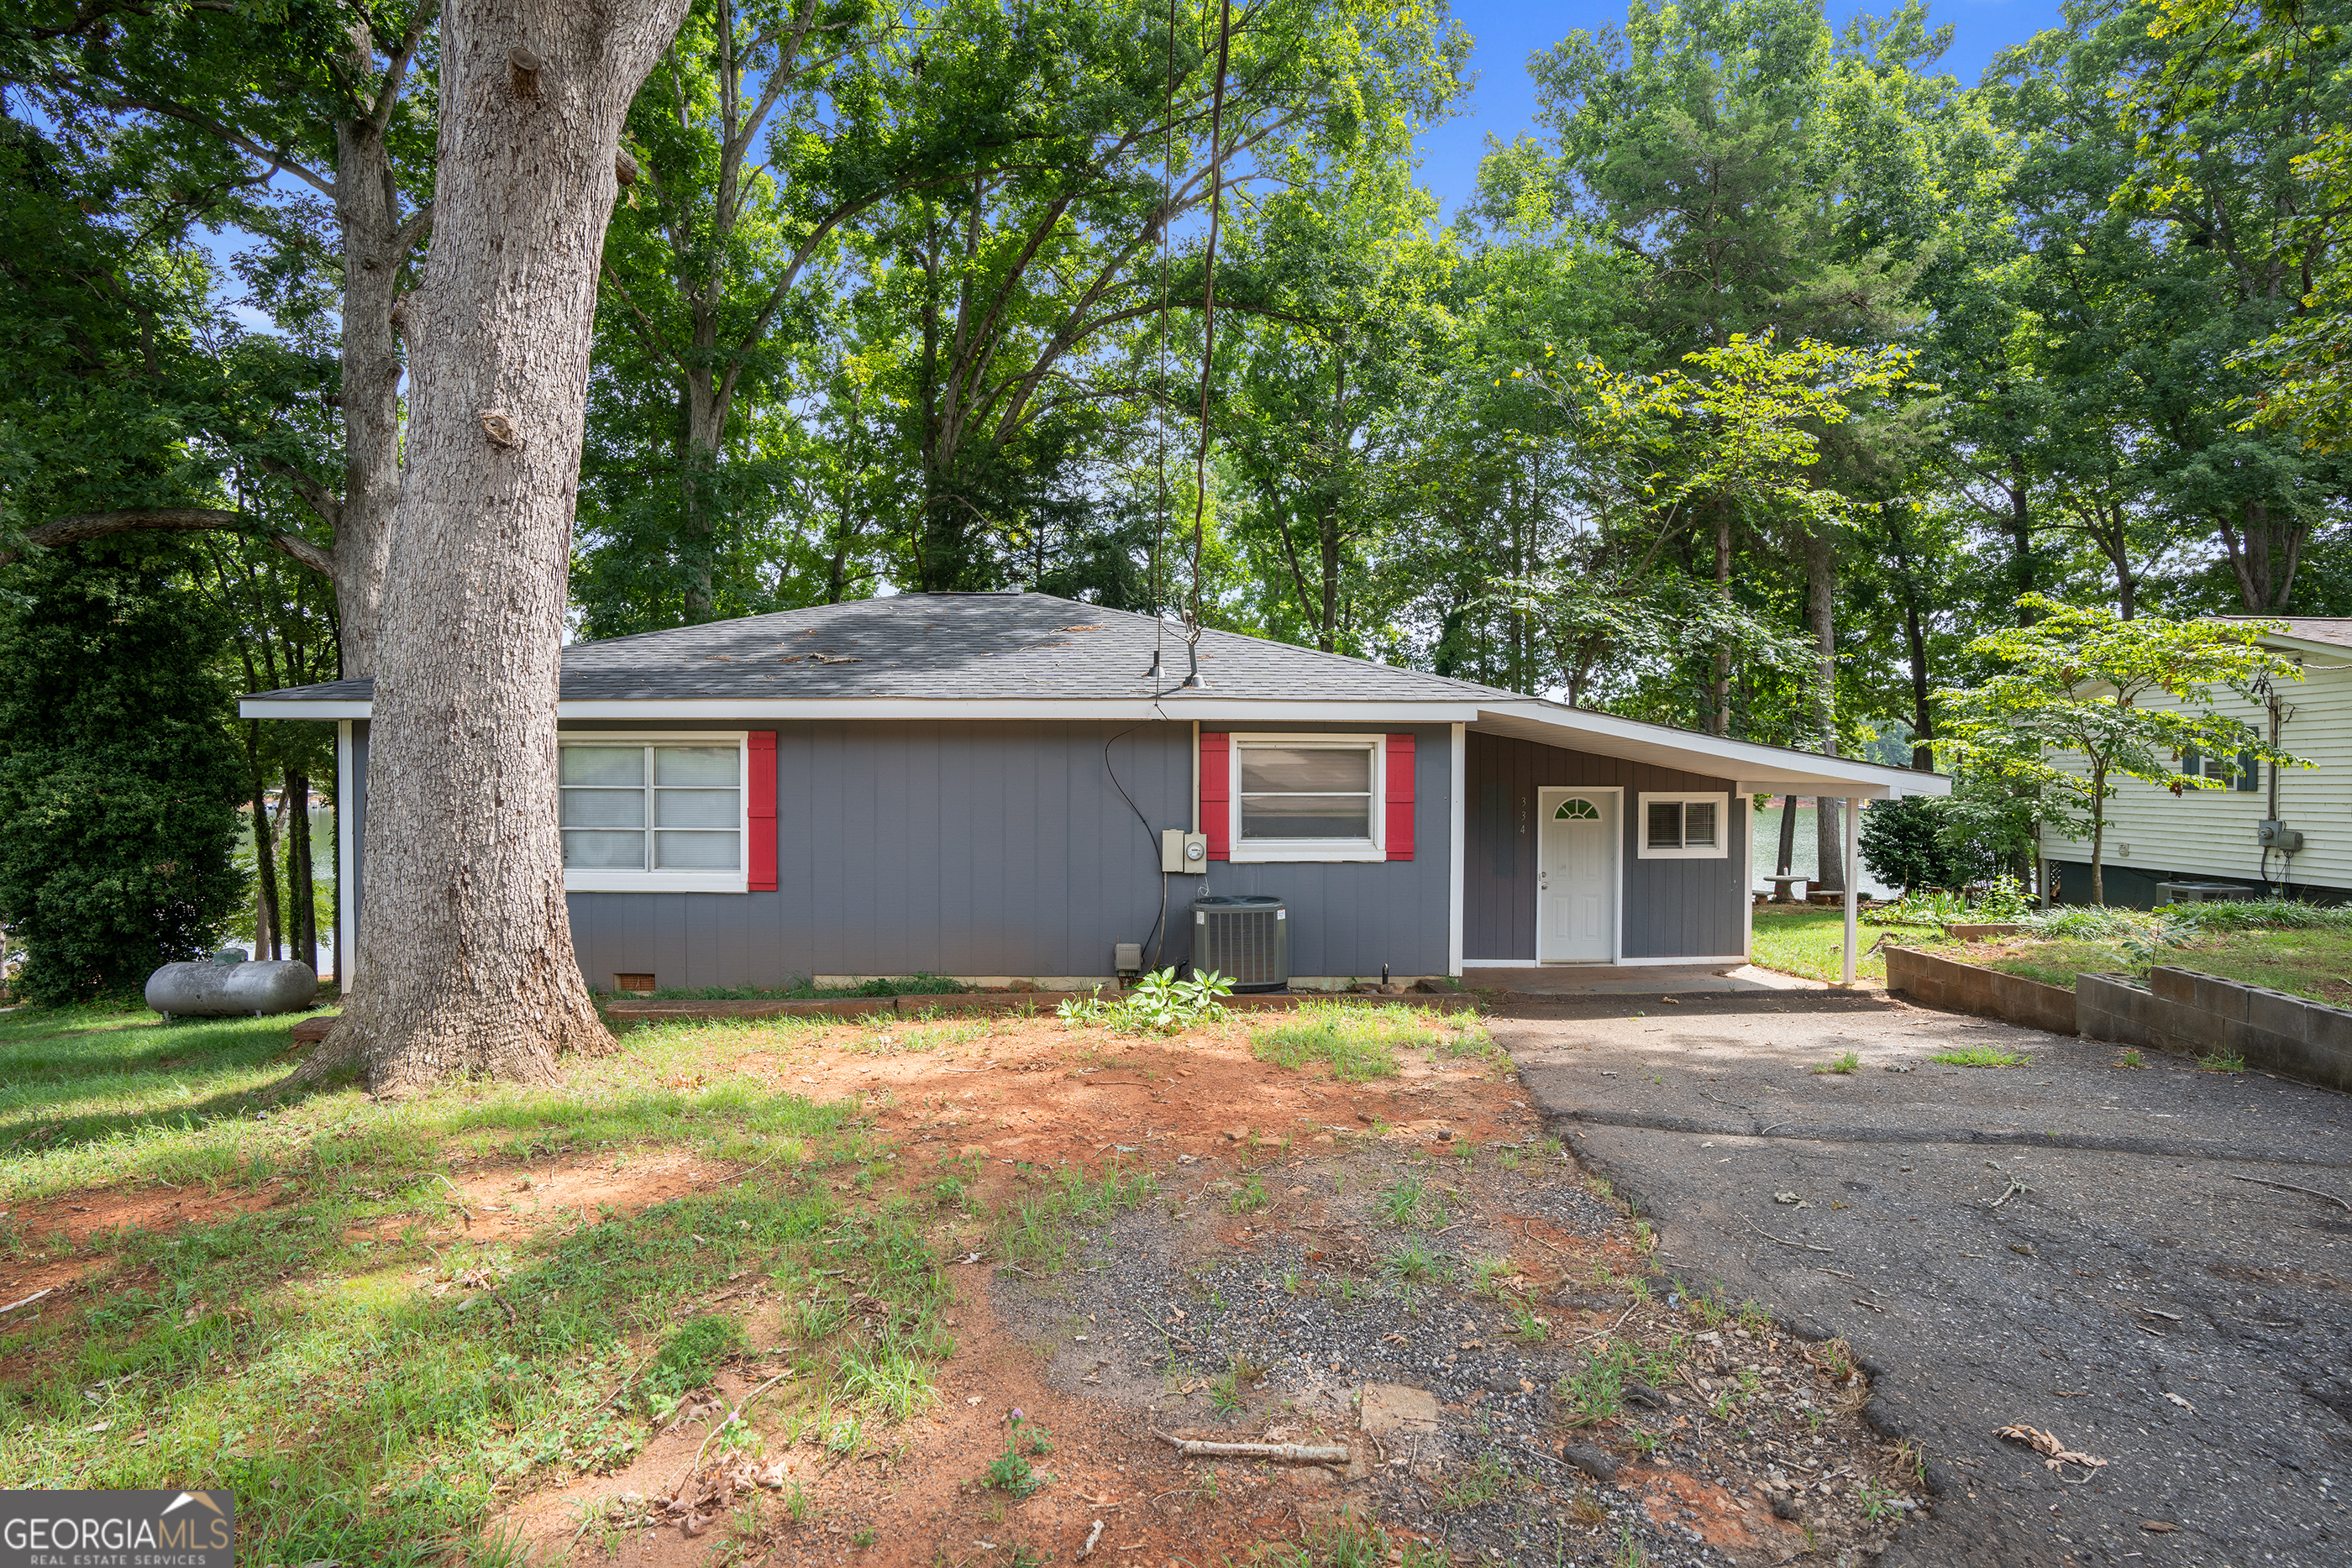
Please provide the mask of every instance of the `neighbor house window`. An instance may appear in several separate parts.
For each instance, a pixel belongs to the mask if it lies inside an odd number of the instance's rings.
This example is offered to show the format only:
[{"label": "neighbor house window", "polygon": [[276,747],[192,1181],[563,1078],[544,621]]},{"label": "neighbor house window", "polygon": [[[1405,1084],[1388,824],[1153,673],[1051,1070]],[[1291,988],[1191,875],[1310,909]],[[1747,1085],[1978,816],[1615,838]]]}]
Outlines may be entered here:
[{"label": "neighbor house window", "polygon": [[2223,780],[2223,787],[2236,792],[2257,792],[2261,787],[2261,760],[2252,750],[2240,752],[2234,758],[2204,755],[2193,748],[2183,751],[2179,770],[2183,775]]},{"label": "neighbor house window", "polygon": [[1639,796],[1641,833],[1638,851],[1639,858],[1727,858],[1729,815],[1727,794],[1673,795],[1644,793]]},{"label": "neighbor house window", "polygon": [[1233,747],[1234,830],[1232,854],[1233,860],[1375,860],[1383,858],[1381,794],[1383,747],[1379,737],[1250,737],[1235,735]]},{"label": "neighbor house window", "polygon": [[601,738],[561,741],[561,825],[567,890],[578,891],[744,891],[744,746],[740,735]]}]

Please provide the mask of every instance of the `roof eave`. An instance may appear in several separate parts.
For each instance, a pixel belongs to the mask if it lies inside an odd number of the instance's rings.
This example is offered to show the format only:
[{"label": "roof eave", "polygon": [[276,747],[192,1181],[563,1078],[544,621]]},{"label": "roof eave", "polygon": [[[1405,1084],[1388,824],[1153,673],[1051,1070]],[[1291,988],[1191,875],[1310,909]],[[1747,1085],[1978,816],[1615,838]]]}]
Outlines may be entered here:
[{"label": "roof eave", "polygon": [[1536,699],[1483,706],[1476,727],[1482,730],[1733,780],[1738,793],[1833,793],[1864,800],[1949,795],[1953,780],[1948,776],[1697,734]]}]

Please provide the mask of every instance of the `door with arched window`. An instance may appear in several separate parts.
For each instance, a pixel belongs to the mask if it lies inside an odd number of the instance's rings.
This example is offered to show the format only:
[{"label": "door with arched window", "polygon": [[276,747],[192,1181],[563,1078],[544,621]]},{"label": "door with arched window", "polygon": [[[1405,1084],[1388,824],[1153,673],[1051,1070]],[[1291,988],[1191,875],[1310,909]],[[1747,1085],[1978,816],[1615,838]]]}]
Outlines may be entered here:
[{"label": "door with arched window", "polygon": [[1539,962],[1613,962],[1616,955],[1618,906],[1618,829],[1620,791],[1547,787],[1538,790],[1537,956]]}]

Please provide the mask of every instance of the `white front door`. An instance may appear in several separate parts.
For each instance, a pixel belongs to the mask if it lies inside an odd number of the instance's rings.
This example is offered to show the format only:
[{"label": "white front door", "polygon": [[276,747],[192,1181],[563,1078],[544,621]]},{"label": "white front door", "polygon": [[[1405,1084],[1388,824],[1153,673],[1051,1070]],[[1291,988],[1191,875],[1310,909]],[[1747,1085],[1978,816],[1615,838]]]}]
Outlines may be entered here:
[{"label": "white front door", "polygon": [[1539,790],[1538,957],[1539,962],[1612,962],[1615,956],[1617,906],[1618,793],[1547,788]]}]

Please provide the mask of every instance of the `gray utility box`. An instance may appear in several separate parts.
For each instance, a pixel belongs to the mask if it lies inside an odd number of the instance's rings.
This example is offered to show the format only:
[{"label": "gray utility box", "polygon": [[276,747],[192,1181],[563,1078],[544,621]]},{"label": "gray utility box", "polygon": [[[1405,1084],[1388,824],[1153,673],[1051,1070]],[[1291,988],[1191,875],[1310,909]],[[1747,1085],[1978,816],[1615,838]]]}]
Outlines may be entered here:
[{"label": "gray utility box", "polygon": [[1193,926],[1192,968],[1196,977],[1213,970],[1232,979],[1236,993],[1281,991],[1289,982],[1289,931],[1284,902],[1271,895],[1206,895],[1191,904]]}]

